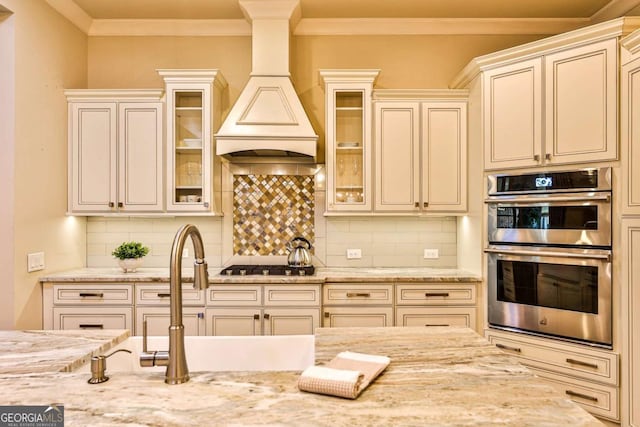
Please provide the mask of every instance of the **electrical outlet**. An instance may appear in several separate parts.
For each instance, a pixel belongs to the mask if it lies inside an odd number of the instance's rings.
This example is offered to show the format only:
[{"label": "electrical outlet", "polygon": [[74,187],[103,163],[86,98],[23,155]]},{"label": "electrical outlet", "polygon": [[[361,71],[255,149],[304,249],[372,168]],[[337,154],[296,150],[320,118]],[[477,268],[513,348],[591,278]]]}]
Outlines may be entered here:
[{"label": "electrical outlet", "polygon": [[184,247],[183,252],[182,254],[183,258],[188,258],[189,256],[189,249],[188,247]]},{"label": "electrical outlet", "polygon": [[348,259],[361,259],[362,257],[362,253],[361,249],[347,249],[347,254],[346,252],[347,258]]},{"label": "electrical outlet", "polygon": [[28,254],[27,265],[27,271],[30,272],[42,270],[45,268],[45,256],[44,252],[39,252],[33,253]]},{"label": "electrical outlet", "polygon": [[439,250],[437,249],[424,249],[423,259],[438,259],[439,257]]}]

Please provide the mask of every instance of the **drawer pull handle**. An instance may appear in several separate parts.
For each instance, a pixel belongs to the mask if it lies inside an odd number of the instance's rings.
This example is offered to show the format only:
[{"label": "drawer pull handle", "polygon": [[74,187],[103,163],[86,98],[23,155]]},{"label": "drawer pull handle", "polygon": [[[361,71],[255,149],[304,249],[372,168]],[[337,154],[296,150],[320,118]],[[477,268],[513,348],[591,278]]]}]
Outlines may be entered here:
[{"label": "drawer pull handle", "polygon": [[79,293],[80,298],[81,297],[91,297],[102,298],[104,297],[104,293],[100,292],[86,293],[83,292]]},{"label": "drawer pull handle", "polygon": [[570,364],[582,366],[591,368],[596,369],[598,369],[598,365],[594,363],[591,363],[578,360],[569,358],[568,359],[567,357],[566,362]]},{"label": "drawer pull handle", "polygon": [[349,298],[354,297],[369,297],[372,295],[369,293],[361,293],[353,292],[349,292],[345,295]]},{"label": "drawer pull handle", "polygon": [[593,396],[591,396],[581,393],[575,392],[571,390],[566,390],[565,392],[567,396],[575,397],[596,402],[598,402],[598,398]]},{"label": "drawer pull handle", "polygon": [[253,318],[255,319],[253,320],[260,320],[260,315],[258,314],[254,314]]},{"label": "drawer pull handle", "polygon": [[443,292],[439,293],[425,293],[425,297],[449,297],[449,293],[447,292]]},{"label": "drawer pull handle", "polygon": [[82,329],[104,329],[104,325],[102,324],[79,324],[79,328]]},{"label": "drawer pull handle", "polygon": [[170,297],[170,293],[157,293],[157,297],[162,298]]},{"label": "drawer pull handle", "polygon": [[521,349],[520,348],[508,346],[503,344],[497,343],[496,346],[498,348],[505,350],[521,353]]},{"label": "drawer pull handle", "polygon": [[425,324],[425,327],[446,327],[451,326],[448,324]]}]

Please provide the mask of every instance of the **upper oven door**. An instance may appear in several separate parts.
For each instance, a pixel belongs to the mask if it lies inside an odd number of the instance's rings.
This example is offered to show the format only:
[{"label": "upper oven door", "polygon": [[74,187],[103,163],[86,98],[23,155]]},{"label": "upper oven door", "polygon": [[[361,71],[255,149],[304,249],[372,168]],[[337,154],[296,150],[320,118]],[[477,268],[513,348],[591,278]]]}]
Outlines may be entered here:
[{"label": "upper oven door", "polygon": [[488,208],[488,239],[490,243],[512,243],[611,247],[611,194],[607,192],[589,192],[587,193],[519,195],[515,196],[491,196],[486,201]]}]

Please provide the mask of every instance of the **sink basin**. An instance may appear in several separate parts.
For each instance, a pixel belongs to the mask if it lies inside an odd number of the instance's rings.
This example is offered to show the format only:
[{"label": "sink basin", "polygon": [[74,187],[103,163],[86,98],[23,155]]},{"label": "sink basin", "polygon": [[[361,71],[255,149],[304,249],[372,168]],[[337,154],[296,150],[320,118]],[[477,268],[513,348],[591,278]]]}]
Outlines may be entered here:
[{"label": "sink basin", "polygon": [[[189,372],[206,371],[301,371],[315,363],[314,335],[283,335],[280,336],[185,336],[185,348]],[[142,368],[139,364],[139,356],[142,350],[142,336],[135,336],[129,338],[106,353],[121,349],[128,349],[133,353],[119,352],[107,359],[107,375],[111,372],[164,372],[166,367]],[[168,336],[148,336],[148,350],[168,350]],[[90,372],[90,364],[86,364],[79,368],[77,372]]]}]

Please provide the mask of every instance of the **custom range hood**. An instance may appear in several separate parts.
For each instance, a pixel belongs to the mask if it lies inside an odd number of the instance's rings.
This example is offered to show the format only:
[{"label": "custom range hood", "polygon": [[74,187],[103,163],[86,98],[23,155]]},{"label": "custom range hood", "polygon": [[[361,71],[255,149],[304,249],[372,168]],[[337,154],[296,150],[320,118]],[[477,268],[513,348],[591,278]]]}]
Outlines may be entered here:
[{"label": "custom range hood", "polygon": [[240,0],[239,4],[252,25],[252,71],[248,82],[215,136],[216,140],[216,153],[229,159],[240,161],[247,158],[290,158],[300,161],[315,161],[317,137],[291,82],[289,70],[289,49],[290,21],[300,19],[299,0]]}]

